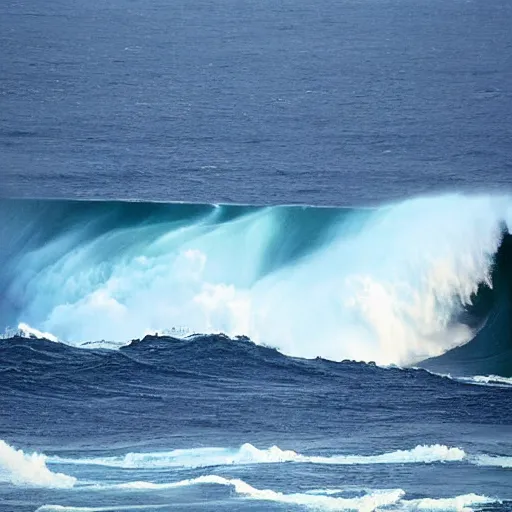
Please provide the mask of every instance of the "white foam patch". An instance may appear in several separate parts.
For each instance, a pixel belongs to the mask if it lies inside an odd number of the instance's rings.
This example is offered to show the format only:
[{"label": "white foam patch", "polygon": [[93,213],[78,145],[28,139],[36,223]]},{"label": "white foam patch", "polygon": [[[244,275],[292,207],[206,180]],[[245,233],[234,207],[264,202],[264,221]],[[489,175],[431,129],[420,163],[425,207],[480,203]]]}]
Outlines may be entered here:
[{"label": "white foam patch", "polygon": [[[456,447],[449,447],[437,444],[435,445],[419,445],[410,450],[399,450],[379,455],[369,456],[360,456],[354,455],[327,457],[325,463],[340,464],[394,464],[417,463],[451,462],[463,460],[466,456],[465,452],[461,449]],[[317,459],[325,459],[321,457]]]},{"label": "white foam patch", "polygon": [[475,510],[471,507],[494,503],[499,503],[499,501],[485,496],[481,496],[474,494],[468,494],[450,498],[441,498],[435,499],[429,498],[425,498],[417,500],[404,501],[404,506],[406,511],[432,511],[455,512],[472,512]]},{"label": "white foam patch", "polygon": [[474,458],[474,464],[481,466],[491,466],[505,468],[512,468],[512,456],[497,456],[485,455],[481,455]]},{"label": "white foam patch", "polygon": [[58,463],[93,465],[138,469],[177,467],[184,467],[188,468],[233,465],[264,464],[289,462],[296,463],[328,464],[337,465],[427,463],[461,461],[467,456],[462,449],[441,445],[421,445],[409,450],[400,450],[377,455],[357,455],[311,456],[303,455],[290,450],[283,450],[276,446],[265,449],[259,449],[247,442],[237,450],[222,448],[204,448],[176,450],[168,452],[142,453],[130,453],[121,457],[92,458],[78,459],[66,459],[57,457],[50,459],[51,462]]},{"label": "white foam patch", "polygon": [[0,482],[7,482],[17,486],[32,486],[54,488],[72,488],[76,482],[76,478],[60,473],[53,473],[46,465],[46,455],[36,453],[26,454],[21,450],[17,450],[0,439]]},{"label": "white foam patch", "polygon": [[[483,376],[481,375],[465,377],[463,376],[453,376],[448,373],[446,374],[434,372],[425,368],[417,367],[414,366],[409,368],[414,370],[426,372],[434,376],[468,384],[499,387],[507,387],[512,386],[512,378],[510,378],[494,375]],[[403,369],[395,365],[385,366],[388,367]]]},{"label": "white foam patch", "polygon": [[54,335],[48,332],[43,332],[39,330],[32,327],[25,323],[20,323],[18,326],[19,332],[24,336],[29,338],[34,337],[38,339],[45,339],[54,342],[59,342],[58,338]]},{"label": "white foam patch", "polygon": [[500,386],[512,386],[512,378],[508,378],[500,376],[492,375],[486,376],[476,376],[465,378],[465,377],[457,379],[466,382],[483,385]]}]

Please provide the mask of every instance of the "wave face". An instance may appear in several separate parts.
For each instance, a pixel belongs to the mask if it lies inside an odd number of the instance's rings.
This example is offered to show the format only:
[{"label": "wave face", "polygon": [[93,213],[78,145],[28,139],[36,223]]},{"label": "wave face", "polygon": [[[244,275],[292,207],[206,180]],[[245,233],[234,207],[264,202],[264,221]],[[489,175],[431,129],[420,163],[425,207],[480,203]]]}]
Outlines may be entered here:
[{"label": "wave face", "polygon": [[451,195],[411,200],[376,209],[335,209],[304,207],[262,207],[143,203],[0,200],[1,228],[0,285],[4,291],[0,300],[0,322],[5,327],[24,322],[71,344],[94,340],[125,341],[151,333],[184,327],[193,332],[224,332],[231,336],[246,335],[257,342],[274,346],[285,354],[309,358],[319,356],[333,360],[352,359],[405,365],[441,355],[472,340],[465,348],[477,344],[472,360],[496,358],[486,372],[510,377],[510,355],[509,294],[511,281],[509,228],[512,224],[512,201],[509,197]]}]

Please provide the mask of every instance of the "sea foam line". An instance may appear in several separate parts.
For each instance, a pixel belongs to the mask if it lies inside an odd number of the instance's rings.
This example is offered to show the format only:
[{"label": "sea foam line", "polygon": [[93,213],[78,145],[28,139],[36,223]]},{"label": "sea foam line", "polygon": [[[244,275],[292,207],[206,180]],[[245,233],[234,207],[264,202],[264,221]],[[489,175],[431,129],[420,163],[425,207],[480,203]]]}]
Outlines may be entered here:
[{"label": "sea foam line", "polygon": [[[288,494],[269,489],[257,489],[241,479],[230,479],[215,475],[205,475],[196,478],[168,483],[158,483],[139,481],[117,484],[96,486],[96,490],[117,489],[138,491],[149,490],[162,490],[199,485],[219,485],[232,488],[236,494],[246,498],[263,501],[268,501],[301,506],[316,510],[370,512],[383,510],[390,511],[418,511],[473,512],[472,506],[499,502],[499,500],[474,494],[469,494],[448,498],[426,498],[411,500],[404,499],[405,493],[402,489],[372,490],[362,496],[354,497],[345,497],[333,496],[333,491],[328,489],[324,491],[318,490],[313,493],[292,493]],[[44,508],[38,512],[56,512],[60,509]],[[93,509],[87,512],[92,512],[99,509]]]},{"label": "sea foam line", "polygon": [[283,450],[276,445],[266,449],[259,449],[247,442],[237,449],[211,447],[173,450],[164,452],[130,453],[123,456],[88,458],[78,458],[46,457],[45,461],[51,464],[90,465],[129,469],[199,468],[205,467],[287,463],[303,463],[333,465],[409,464],[426,464],[464,461],[474,465],[512,468],[512,457],[484,454],[474,455],[468,454],[460,448],[438,444],[430,445],[419,445],[409,450],[400,450],[374,455],[348,455],[314,456],[303,455],[292,450]]}]

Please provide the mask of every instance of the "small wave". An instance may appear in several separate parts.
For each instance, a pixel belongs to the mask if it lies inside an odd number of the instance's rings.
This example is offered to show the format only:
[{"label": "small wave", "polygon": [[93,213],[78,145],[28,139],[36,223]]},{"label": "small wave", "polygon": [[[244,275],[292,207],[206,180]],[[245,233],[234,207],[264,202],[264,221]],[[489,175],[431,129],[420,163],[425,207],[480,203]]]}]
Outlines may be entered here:
[{"label": "small wave", "polygon": [[54,488],[72,488],[76,482],[76,478],[60,473],[53,473],[46,465],[46,455],[36,453],[26,454],[21,450],[17,450],[0,439],[0,482],[7,482],[17,486],[32,486]]},{"label": "small wave", "polygon": [[461,377],[457,379],[461,381],[481,385],[486,385],[503,387],[507,387],[512,386],[512,378],[510,378],[494,375],[482,376],[476,375],[478,376],[466,377]]},{"label": "small wave", "polygon": [[80,459],[67,459],[56,457],[52,458],[49,462],[70,464],[95,465],[134,469],[164,468],[171,467],[184,467],[188,468],[233,465],[265,464],[290,462],[295,463],[329,464],[336,465],[426,463],[462,461],[466,456],[465,452],[459,448],[448,447],[443,445],[420,445],[410,450],[399,450],[377,455],[346,455],[324,456],[310,456],[299,454],[292,450],[283,450],[276,446],[261,450],[246,442],[237,450],[222,448],[203,448],[174,450],[169,452],[141,453],[130,453],[121,457],[92,458]]},{"label": "small wave", "polygon": [[[473,385],[489,386],[498,387],[512,387],[512,378],[505,377],[497,375],[492,375],[458,376],[454,376],[448,373],[443,373],[435,372],[431,370],[419,367],[411,367],[410,370],[426,372],[433,376]],[[408,369],[395,366],[388,366],[388,368],[398,368],[407,371]]]},{"label": "small wave", "polygon": [[155,483],[140,481],[114,485],[108,488],[140,490],[160,490],[206,484],[221,485],[231,487],[238,494],[252,499],[304,506],[310,508],[328,510],[352,510],[364,512],[371,512],[380,507],[390,506],[399,502],[405,493],[401,489],[372,492],[361,497],[351,498],[345,498],[303,493],[286,494],[269,489],[258,489],[239,479],[230,479],[215,475],[205,475],[197,478],[184,480],[172,483]]},{"label": "small wave", "polygon": [[439,498],[435,499],[431,498],[426,498],[414,500],[404,501],[404,507],[406,511],[423,511],[466,512],[474,512],[472,507],[494,503],[500,503],[499,501],[485,496],[480,496],[472,493],[470,494],[462,495],[452,498]]}]

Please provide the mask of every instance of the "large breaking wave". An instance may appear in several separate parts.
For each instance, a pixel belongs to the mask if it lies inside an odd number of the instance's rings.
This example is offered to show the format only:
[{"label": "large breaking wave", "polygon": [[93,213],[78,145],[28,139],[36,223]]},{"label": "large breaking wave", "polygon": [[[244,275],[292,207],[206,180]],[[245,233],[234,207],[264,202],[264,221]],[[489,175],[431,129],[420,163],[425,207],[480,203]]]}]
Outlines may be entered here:
[{"label": "large breaking wave", "polygon": [[476,196],[449,195],[411,200],[371,210],[301,207],[261,207],[142,203],[1,200],[0,207],[2,246],[0,250],[0,323],[7,328],[23,321],[70,343],[104,339],[125,341],[148,334],[182,326],[194,332],[224,332],[232,336],[242,334],[294,356],[362,360],[405,365],[441,355],[474,339],[477,353],[454,358],[458,361],[493,360],[485,372],[510,375],[510,349],[509,302],[511,259],[509,229],[512,224],[512,200],[504,196]]}]

